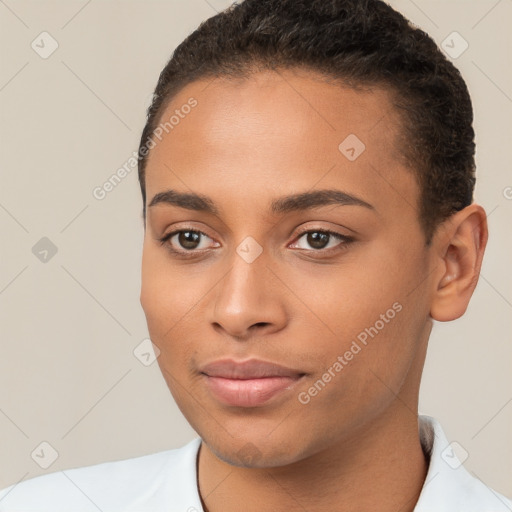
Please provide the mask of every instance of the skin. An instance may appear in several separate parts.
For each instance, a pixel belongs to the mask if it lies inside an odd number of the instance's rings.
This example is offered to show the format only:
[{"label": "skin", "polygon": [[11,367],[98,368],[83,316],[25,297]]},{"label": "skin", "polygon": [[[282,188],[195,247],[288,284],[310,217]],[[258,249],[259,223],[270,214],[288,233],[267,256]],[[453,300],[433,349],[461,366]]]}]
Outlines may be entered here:
[{"label": "skin", "polygon": [[[310,71],[259,72],[244,80],[201,80],[188,85],[171,101],[161,119],[167,119],[193,96],[199,104],[150,151],[146,173],[147,204],[158,193],[170,189],[209,196],[218,208],[217,215],[162,203],[148,207],[143,251],[141,301],[151,338],[161,351],[158,362],[171,393],[188,421],[203,439],[198,460],[198,484],[204,508],[210,512],[266,509],[275,511],[302,510],[348,510],[413,511],[429,467],[419,443],[417,412],[419,386],[432,320],[449,321],[463,315],[477,281],[487,237],[485,210],[474,203],[451,217],[439,227],[428,247],[418,219],[419,189],[413,173],[407,168],[395,142],[401,126],[387,90],[357,91],[328,83]],[[246,359],[253,357],[306,372],[299,384],[261,407],[241,408],[220,404],[210,393],[198,368],[221,358]],[[328,205],[279,215],[268,210],[271,201],[284,195],[323,189],[338,189],[372,204],[373,209],[355,205]],[[305,392],[349,349],[359,333],[374,325],[397,302],[403,308],[305,405],[298,400],[298,393]],[[176,229],[193,229],[205,233],[190,259],[176,257],[168,247],[187,252],[176,236],[164,246],[157,240]],[[340,250],[318,248],[298,228],[331,230],[354,239],[349,244],[332,237],[324,244]],[[337,147],[350,134],[355,134],[367,147],[355,161],[349,161]],[[235,251],[248,235],[262,247],[262,253],[250,264]]]}]

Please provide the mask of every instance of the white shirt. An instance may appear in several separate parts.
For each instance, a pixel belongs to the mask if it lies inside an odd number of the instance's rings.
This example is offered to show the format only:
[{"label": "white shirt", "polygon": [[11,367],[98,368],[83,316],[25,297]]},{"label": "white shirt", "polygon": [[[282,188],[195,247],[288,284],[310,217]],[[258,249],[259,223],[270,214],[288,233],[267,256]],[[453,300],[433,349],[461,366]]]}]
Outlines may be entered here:
[{"label": "white shirt", "polygon": [[[0,491],[0,512],[203,512],[197,486],[196,460],[201,441],[199,437],[180,448],[120,461],[109,462],[51,473],[24,481]],[[439,423],[429,416],[419,416],[420,438],[423,449],[430,457],[428,473],[414,512],[512,512],[512,501],[488,487],[468,472],[455,456]]]}]

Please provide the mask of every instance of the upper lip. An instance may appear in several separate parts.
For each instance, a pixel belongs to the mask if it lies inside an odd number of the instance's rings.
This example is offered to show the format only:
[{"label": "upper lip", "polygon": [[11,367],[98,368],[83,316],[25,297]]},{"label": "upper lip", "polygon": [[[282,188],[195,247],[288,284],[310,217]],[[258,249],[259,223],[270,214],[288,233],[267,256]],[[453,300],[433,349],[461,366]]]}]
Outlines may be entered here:
[{"label": "upper lip", "polygon": [[235,379],[252,379],[270,377],[285,377],[298,378],[305,374],[305,372],[285,367],[278,364],[256,359],[251,359],[243,361],[237,361],[230,359],[224,359],[215,361],[204,366],[200,369],[201,373],[205,374],[211,377],[219,377]]}]

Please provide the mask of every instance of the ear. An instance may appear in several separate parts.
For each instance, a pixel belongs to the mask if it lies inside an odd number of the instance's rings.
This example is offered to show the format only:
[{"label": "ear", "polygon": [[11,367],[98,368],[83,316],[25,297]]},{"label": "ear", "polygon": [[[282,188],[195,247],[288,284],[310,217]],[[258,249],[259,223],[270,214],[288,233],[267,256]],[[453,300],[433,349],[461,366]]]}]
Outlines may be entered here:
[{"label": "ear", "polygon": [[470,299],[477,284],[488,235],[487,217],[484,209],[476,204],[472,204],[454,214],[439,227],[433,239],[433,253],[435,260],[432,268],[438,269],[435,272],[436,277],[433,282],[433,290],[430,315],[434,320],[443,321],[449,321],[454,320],[462,316],[466,310]]}]

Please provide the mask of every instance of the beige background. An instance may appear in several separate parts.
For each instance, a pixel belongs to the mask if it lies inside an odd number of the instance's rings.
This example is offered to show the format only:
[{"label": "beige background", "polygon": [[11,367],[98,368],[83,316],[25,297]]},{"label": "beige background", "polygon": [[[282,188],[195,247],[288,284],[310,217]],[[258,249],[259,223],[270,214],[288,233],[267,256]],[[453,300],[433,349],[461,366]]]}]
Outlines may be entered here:
[{"label": "beige background", "polygon": [[[93,198],[92,190],[106,181],[137,149],[149,98],[160,71],[176,45],[202,21],[230,3],[222,0],[110,1],[50,1],[0,0],[0,52],[1,158],[0,219],[0,487],[50,471],[140,455],[179,446],[195,436],[174,403],[155,364],[145,367],[132,352],[148,336],[139,298],[142,234],[141,201],[135,168],[103,201]],[[394,1],[390,3],[440,43],[455,30],[470,44],[456,62],[467,82],[474,100],[479,182],[476,198],[488,211],[491,235],[481,279],[466,316],[457,322],[435,325],[424,376],[420,411],[439,418],[450,440],[456,441],[469,453],[464,466],[498,491],[512,496],[512,345],[509,340],[512,329],[512,249],[510,223],[512,216],[512,187],[510,148],[512,117],[511,43],[512,1]],[[45,471],[30,456],[46,440],[58,453],[58,459]],[[45,30],[58,42],[59,48],[45,60],[30,45]],[[42,237],[50,238],[58,252],[44,264],[31,251]]]}]

